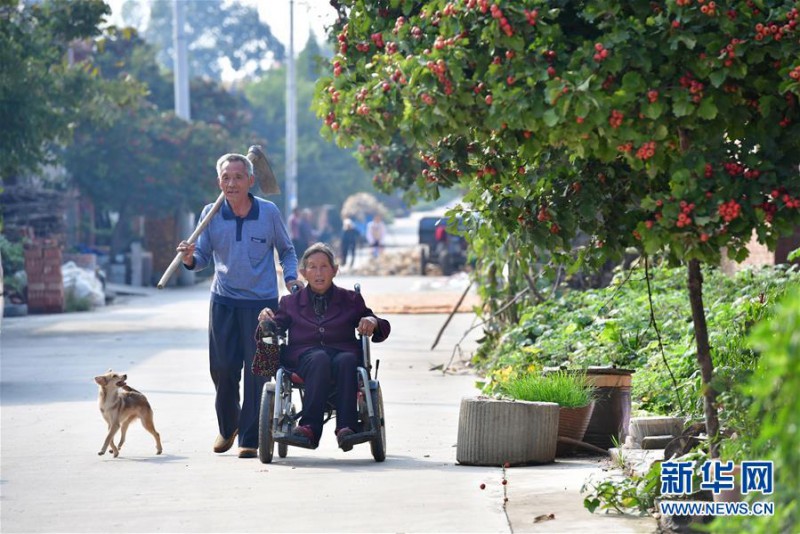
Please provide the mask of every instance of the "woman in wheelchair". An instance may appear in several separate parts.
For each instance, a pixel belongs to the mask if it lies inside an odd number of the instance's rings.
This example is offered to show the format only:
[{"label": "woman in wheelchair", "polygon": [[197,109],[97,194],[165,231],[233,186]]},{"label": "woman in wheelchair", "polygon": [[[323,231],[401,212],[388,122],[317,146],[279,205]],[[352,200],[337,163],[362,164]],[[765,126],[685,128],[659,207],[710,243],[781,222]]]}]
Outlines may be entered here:
[{"label": "woman in wheelchair", "polygon": [[289,333],[288,343],[282,356],[281,364],[298,374],[305,383],[302,418],[292,434],[307,438],[315,448],[319,444],[328,397],[335,391],[336,425],[337,443],[346,452],[353,447],[345,443],[345,438],[355,432],[357,420],[357,367],[361,357],[361,345],[354,332],[371,337],[373,342],[382,342],[390,333],[390,323],[374,314],[359,293],[341,288],[332,283],[339,269],[332,249],[324,243],[315,243],[305,251],[300,262],[299,271],[307,281],[306,287],[281,299],[277,313],[267,307],[259,313],[259,321],[272,319],[281,331]]}]

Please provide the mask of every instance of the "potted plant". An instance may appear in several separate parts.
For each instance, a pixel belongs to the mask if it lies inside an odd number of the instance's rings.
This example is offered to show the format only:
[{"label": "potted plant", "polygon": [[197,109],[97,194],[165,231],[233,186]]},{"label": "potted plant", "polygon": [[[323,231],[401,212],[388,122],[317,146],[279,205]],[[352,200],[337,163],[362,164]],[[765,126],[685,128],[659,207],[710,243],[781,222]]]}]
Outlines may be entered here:
[{"label": "potted plant", "polygon": [[565,456],[574,452],[574,444],[568,441],[582,441],[593,412],[595,388],[584,372],[578,372],[561,370],[544,374],[530,374],[513,379],[501,385],[500,389],[503,394],[518,400],[555,403],[559,405],[559,415],[558,436],[568,440],[559,440],[556,456]]}]

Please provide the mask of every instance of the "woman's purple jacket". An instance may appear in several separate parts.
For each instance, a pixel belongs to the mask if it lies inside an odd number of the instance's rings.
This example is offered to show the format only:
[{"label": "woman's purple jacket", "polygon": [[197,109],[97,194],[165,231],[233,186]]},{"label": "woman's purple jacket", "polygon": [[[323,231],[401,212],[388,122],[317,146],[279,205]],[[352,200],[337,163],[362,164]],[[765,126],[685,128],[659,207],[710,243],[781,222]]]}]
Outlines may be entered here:
[{"label": "woman's purple jacket", "polygon": [[333,285],[331,289],[332,293],[324,317],[320,318],[315,314],[311,289],[307,287],[296,293],[282,297],[274,319],[280,329],[289,332],[289,343],[282,357],[282,364],[290,368],[298,368],[299,356],[309,349],[316,347],[329,347],[342,351],[348,351],[361,355],[361,343],[356,336],[356,329],[362,317],[370,316],[378,319],[378,325],[371,338],[372,342],[382,342],[390,335],[391,327],[388,321],[380,318],[368,307],[360,294]]}]

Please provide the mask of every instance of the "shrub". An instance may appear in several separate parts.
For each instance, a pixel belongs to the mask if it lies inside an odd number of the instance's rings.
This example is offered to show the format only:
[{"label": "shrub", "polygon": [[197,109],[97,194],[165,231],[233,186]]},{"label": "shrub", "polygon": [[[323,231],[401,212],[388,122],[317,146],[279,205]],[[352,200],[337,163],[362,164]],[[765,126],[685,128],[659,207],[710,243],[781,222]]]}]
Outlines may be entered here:
[{"label": "shrub", "polygon": [[[525,309],[517,324],[503,332],[498,343],[481,345],[475,360],[476,365],[485,375],[484,392],[494,394],[501,383],[546,366],[563,366],[584,368],[590,365],[612,365],[634,369],[632,397],[634,407],[654,414],[702,416],[701,380],[695,364],[696,352],[684,270],[665,267],[650,268],[650,288],[659,337],[651,324],[647,282],[642,268],[618,273],[608,288],[584,291],[566,291],[556,298]],[[746,382],[758,362],[757,354],[746,344],[745,339],[752,325],[768,314],[773,304],[790,286],[800,284],[800,274],[795,267],[776,266],[741,271],[730,277],[716,269],[706,269],[704,299],[716,371],[714,381],[720,396],[722,425],[743,430],[748,400],[733,389],[736,384]]]}]

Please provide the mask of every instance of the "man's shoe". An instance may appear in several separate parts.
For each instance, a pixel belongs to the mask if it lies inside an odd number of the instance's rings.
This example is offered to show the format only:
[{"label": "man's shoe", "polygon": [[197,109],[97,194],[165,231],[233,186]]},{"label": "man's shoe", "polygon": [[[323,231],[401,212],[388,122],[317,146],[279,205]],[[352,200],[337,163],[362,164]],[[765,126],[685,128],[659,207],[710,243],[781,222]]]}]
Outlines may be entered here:
[{"label": "man's shoe", "polygon": [[241,458],[257,458],[257,448],[250,448],[240,447],[238,457]]},{"label": "man's shoe", "polygon": [[336,432],[337,440],[339,447],[345,452],[352,450],[353,446],[352,444],[345,443],[345,439],[350,436],[356,433],[348,427],[345,427],[340,429]]},{"label": "man's shoe", "polygon": [[238,433],[238,429],[233,432],[233,434],[228,438],[224,438],[220,433],[217,437],[214,443],[213,449],[215,453],[223,453],[229,450],[232,446]]}]

